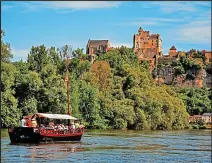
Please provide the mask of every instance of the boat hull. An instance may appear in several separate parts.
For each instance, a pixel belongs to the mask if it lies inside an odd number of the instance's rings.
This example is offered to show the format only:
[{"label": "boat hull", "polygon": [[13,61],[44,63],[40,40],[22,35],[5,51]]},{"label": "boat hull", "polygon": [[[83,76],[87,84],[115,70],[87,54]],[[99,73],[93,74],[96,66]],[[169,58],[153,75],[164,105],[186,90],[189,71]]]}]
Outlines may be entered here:
[{"label": "boat hull", "polygon": [[17,127],[13,128],[9,128],[9,136],[12,144],[13,143],[34,143],[51,142],[69,141],[81,141],[81,140],[83,133],[83,132],[74,133],[70,134],[61,134],[45,133],[35,132],[33,127]]}]

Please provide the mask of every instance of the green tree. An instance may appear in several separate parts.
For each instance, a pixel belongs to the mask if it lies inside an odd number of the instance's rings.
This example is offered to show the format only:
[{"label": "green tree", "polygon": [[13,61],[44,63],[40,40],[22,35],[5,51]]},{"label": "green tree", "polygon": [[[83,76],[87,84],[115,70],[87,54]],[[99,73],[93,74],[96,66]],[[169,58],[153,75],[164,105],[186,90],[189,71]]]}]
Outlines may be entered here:
[{"label": "green tree", "polygon": [[1,86],[1,93],[2,91],[1,102],[2,107],[1,110],[1,122],[3,127],[13,126],[17,125],[19,120],[20,120],[21,114],[21,112],[19,108],[18,107],[18,102],[16,98],[14,96],[15,92],[13,88],[14,83],[16,75],[17,75],[17,71],[14,65],[10,63],[1,62],[2,69],[1,74],[2,75]]},{"label": "green tree", "polygon": [[10,62],[10,60],[13,56],[11,52],[10,44],[8,43],[4,43],[3,38],[5,35],[5,33],[2,29],[1,31],[1,61],[4,62]]},{"label": "green tree", "polygon": [[60,114],[69,112],[67,110],[67,91],[65,87],[65,84],[64,77],[58,74],[57,75],[57,71],[56,66],[50,64],[46,64],[40,73],[41,78],[43,82],[43,84],[39,91],[37,95],[38,105],[38,111],[43,112],[62,113]]},{"label": "green tree", "polygon": [[50,60],[50,64],[51,64],[57,67],[57,71],[61,69],[62,67],[61,68],[62,64],[62,61],[63,63],[62,57],[61,57],[59,49],[57,49],[54,47],[50,47],[48,50],[48,55]]},{"label": "green tree", "polygon": [[39,73],[40,73],[42,69],[46,64],[50,63],[50,59],[48,53],[48,49],[43,45],[39,46],[35,47],[33,45],[30,51],[30,54],[28,56],[29,70],[38,72]]},{"label": "green tree", "polygon": [[83,51],[83,47],[82,49],[78,48],[72,52],[73,57],[80,58],[84,56]]},{"label": "green tree", "polygon": [[17,125],[20,119],[21,113],[20,109],[16,106],[18,106],[18,102],[16,98],[14,96],[15,92],[13,87],[15,80],[15,79],[18,74],[18,72],[15,66],[11,63],[10,64],[10,60],[12,56],[10,46],[8,43],[4,43],[3,40],[4,32],[5,31],[1,30],[1,80],[1,107],[2,105],[1,112],[1,126],[4,127],[13,126]]},{"label": "green tree", "polygon": [[207,88],[203,89],[199,88],[184,88],[180,89],[175,88],[178,93],[179,99],[180,97],[183,101],[186,107],[187,111],[190,115],[196,115],[201,114],[207,112],[212,112],[211,105],[211,90]]},{"label": "green tree", "polygon": [[100,106],[99,101],[97,95],[97,90],[94,88],[93,88],[88,84],[82,81],[80,85],[80,100],[79,109],[82,114],[84,121],[85,121],[88,128],[104,128],[104,119],[100,117],[100,113],[99,115],[100,110]]}]

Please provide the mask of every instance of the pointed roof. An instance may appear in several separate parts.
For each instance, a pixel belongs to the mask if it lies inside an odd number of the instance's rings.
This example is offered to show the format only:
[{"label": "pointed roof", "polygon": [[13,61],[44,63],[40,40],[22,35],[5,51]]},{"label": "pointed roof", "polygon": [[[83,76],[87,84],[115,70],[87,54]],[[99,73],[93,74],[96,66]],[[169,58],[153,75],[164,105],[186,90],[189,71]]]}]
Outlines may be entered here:
[{"label": "pointed roof", "polygon": [[142,31],[144,30],[140,27],[138,31]]},{"label": "pointed roof", "polygon": [[174,47],[176,46],[173,46],[169,49],[172,50],[178,50]]}]

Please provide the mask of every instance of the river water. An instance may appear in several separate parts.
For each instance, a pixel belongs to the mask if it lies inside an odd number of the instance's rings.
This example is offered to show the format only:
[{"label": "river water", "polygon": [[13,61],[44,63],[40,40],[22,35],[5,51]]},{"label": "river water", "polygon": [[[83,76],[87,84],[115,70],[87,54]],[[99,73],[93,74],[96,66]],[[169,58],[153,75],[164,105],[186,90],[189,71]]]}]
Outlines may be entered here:
[{"label": "river water", "polygon": [[183,162],[187,163],[188,162],[202,163],[211,162],[211,130],[188,130],[166,131],[142,131],[120,130],[87,130],[80,143],[57,143],[34,145],[25,144],[19,145],[10,145],[10,141],[6,130],[1,129],[1,163],[13,163],[11,162],[21,163],[53,162],[60,163],[72,162],[81,163],[147,163],[170,163],[174,162],[178,163]]}]

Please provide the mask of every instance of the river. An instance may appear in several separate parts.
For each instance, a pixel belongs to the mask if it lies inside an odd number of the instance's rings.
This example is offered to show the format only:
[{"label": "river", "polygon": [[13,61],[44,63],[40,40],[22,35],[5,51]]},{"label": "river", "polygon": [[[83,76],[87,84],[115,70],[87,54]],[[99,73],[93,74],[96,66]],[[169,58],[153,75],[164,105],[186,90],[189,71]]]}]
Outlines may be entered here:
[{"label": "river", "polygon": [[164,131],[143,131],[121,130],[87,130],[80,143],[57,143],[34,145],[25,144],[23,145],[10,145],[10,141],[6,130],[1,129],[1,162],[4,163],[13,163],[11,162],[22,163],[52,162],[61,163],[71,162],[82,163],[144,163],[170,163],[174,162],[179,163],[184,162],[207,163],[211,162],[211,130],[186,130]]}]

